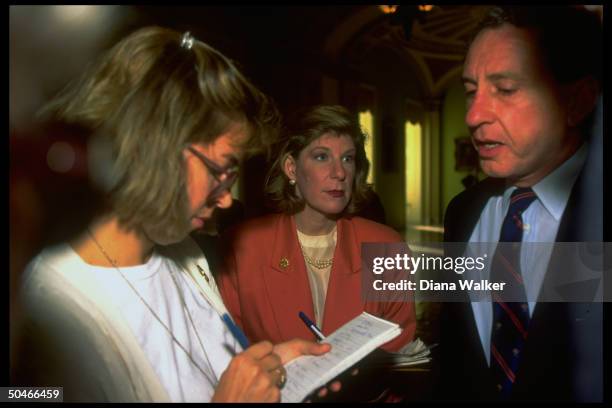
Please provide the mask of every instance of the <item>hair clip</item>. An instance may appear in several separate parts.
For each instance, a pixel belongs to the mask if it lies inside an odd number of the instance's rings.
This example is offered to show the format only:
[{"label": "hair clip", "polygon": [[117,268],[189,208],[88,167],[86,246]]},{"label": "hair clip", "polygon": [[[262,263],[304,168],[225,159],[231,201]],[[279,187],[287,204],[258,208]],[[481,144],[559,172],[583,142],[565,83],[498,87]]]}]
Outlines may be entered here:
[{"label": "hair clip", "polygon": [[188,31],[183,34],[183,35],[180,43],[181,47],[189,50],[192,48],[194,42],[194,38],[189,31]]}]

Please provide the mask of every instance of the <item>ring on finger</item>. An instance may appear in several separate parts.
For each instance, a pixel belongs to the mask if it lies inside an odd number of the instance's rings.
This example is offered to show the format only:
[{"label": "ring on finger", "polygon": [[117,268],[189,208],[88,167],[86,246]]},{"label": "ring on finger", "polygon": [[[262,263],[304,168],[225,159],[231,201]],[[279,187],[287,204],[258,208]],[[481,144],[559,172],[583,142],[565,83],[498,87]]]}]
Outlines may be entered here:
[{"label": "ring on finger", "polygon": [[286,370],[282,367],[280,367],[275,370],[279,375],[279,379],[277,383],[277,386],[281,389],[283,388],[285,384],[287,379],[286,374]]}]

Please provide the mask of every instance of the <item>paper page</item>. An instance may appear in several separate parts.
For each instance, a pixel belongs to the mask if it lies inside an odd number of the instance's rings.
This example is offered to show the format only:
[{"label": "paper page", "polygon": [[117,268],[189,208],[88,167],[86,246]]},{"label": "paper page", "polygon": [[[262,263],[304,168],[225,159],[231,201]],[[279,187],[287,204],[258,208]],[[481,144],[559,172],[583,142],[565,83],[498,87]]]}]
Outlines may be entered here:
[{"label": "paper page", "polygon": [[363,358],[377,347],[396,337],[401,331],[397,324],[384,320],[363,312],[362,314],[346,324],[326,338],[323,342],[330,343],[332,347],[331,351],[322,356],[302,356],[292,361],[285,366],[287,373],[287,382],[281,392],[282,402],[301,402],[310,392],[323,385]]}]

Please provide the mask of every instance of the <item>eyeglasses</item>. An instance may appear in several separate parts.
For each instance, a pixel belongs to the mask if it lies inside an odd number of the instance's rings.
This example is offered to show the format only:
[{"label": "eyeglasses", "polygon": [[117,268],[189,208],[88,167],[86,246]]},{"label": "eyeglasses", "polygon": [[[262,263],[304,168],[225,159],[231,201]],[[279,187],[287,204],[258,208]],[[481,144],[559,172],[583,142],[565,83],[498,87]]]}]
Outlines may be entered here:
[{"label": "eyeglasses", "polygon": [[226,191],[231,189],[238,177],[238,166],[232,162],[226,170],[189,145],[188,150],[196,156],[204,165],[213,177],[219,184],[211,190],[206,200],[206,205],[210,207],[214,206],[218,200]]}]

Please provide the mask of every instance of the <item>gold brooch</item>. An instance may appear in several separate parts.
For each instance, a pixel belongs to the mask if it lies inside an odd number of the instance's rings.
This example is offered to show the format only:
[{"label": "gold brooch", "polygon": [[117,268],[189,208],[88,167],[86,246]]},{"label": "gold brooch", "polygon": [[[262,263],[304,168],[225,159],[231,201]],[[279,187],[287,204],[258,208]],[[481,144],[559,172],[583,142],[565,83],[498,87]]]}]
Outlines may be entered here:
[{"label": "gold brooch", "polygon": [[288,267],[289,265],[289,260],[287,258],[284,257],[280,260],[279,265],[280,267],[284,269]]}]

